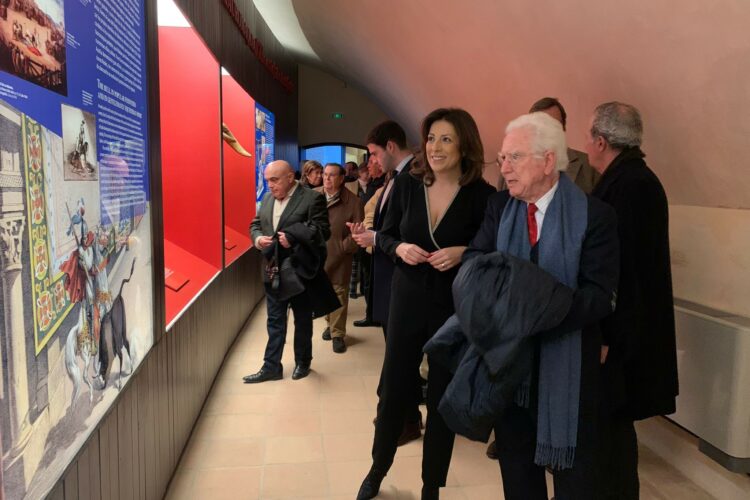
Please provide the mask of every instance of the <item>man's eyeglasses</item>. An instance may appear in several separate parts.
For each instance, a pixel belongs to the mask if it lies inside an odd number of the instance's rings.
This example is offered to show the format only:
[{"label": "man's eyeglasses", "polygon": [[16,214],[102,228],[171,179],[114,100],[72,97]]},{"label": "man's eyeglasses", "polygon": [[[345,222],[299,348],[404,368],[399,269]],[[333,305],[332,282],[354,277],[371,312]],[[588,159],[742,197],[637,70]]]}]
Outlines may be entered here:
[{"label": "man's eyeglasses", "polygon": [[497,158],[497,162],[500,167],[507,160],[512,166],[516,166],[522,159],[528,156],[537,157],[543,157],[543,155],[534,153],[528,153],[515,152],[511,153],[498,153]]}]

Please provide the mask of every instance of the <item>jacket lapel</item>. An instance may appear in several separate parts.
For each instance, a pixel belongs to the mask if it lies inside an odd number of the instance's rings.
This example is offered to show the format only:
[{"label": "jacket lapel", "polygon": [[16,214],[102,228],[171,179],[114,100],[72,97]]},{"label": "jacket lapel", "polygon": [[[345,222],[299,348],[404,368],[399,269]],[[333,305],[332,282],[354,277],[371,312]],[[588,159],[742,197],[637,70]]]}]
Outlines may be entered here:
[{"label": "jacket lapel", "polygon": [[289,214],[293,213],[297,206],[299,204],[304,193],[301,191],[305,188],[298,184],[288,203],[283,212],[281,216],[278,224],[277,231],[284,227],[285,223],[288,218]]}]

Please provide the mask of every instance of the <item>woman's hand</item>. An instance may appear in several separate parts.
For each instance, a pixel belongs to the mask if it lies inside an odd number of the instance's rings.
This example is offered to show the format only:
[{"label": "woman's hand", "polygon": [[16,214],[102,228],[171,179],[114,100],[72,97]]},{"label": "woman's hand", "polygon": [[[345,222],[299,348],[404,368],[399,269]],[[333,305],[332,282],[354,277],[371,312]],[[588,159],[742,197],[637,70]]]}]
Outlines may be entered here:
[{"label": "woman's hand", "polygon": [[427,262],[430,256],[429,252],[426,251],[415,244],[405,243],[400,243],[396,249],[397,256],[403,260],[406,264],[413,265],[417,265],[421,263]]},{"label": "woman's hand", "polygon": [[462,246],[460,247],[450,247],[442,249],[432,253],[429,257],[428,262],[436,269],[440,271],[446,271],[460,264],[462,255],[467,247]]}]

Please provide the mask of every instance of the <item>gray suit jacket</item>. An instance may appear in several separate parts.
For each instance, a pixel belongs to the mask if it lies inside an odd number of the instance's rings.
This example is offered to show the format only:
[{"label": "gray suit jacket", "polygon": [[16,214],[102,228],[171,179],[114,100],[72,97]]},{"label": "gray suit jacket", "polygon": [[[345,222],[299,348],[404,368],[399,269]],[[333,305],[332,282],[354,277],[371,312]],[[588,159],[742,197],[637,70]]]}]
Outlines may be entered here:
[{"label": "gray suit jacket", "polygon": [[270,192],[266,194],[256,215],[250,225],[250,233],[253,244],[259,236],[271,236],[294,224],[304,223],[316,229],[324,249],[326,245],[326,241],[330,236],[330,228],[325,197],[320,193],[298,185],[283,212],[276,231],[273,227],[273,208],[276,201]]},{"label": "gray suit jacket", "polygon": [[[582,190],[587,194],[590,194],[601,176],[594,168],[590,166],[586,153],[568,147],[567,153],[570,161],[565,172],[573,182]],[[507,188],[502,174],[499,179],[497,188],[499,192]]]}]

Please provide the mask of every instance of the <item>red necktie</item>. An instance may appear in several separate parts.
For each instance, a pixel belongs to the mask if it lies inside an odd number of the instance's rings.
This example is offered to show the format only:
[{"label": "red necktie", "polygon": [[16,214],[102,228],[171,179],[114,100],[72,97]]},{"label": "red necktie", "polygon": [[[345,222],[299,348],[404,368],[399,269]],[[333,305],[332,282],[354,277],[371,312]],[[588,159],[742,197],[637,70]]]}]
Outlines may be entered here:
[{"label": "red necktie", "polygon": [[538,240],[538,231],[536,219],[535,214],[539,208],[534,204],[530,203],[527,208],[527,219],[528,231],[530,246],[533,248],[536,244]]}]

